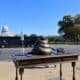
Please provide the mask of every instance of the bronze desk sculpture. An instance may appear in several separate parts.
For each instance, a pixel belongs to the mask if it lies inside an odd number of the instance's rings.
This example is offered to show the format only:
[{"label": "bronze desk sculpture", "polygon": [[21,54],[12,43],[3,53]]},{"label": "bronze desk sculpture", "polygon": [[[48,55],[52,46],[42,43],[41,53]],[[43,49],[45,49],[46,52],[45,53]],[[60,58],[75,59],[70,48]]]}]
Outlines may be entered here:
[{"label": "bronze desk sculpture", "polygon": [[62,63],[65,62],[71,62],[72,63],[73,73],[73,79],[71,80],[75,80],[75,64],[76,62],[74,61],[78,60],[78,55],[70,54],[66,55],[61,55],[47,56],[34,56],[34,55],[30,57],[24,57],[26,56],[19,57],[15,57],[14,62],[16,69],[16,75],[15,80],[19,80],[18,77],[18,70],[21,77],[20,79],[22,80],[22,76],[24,72],[24,69],[28,67],[27,66],[31,65],[44,64],[55,63],[59,63],[60,65],[60,80],[62,80]]}]

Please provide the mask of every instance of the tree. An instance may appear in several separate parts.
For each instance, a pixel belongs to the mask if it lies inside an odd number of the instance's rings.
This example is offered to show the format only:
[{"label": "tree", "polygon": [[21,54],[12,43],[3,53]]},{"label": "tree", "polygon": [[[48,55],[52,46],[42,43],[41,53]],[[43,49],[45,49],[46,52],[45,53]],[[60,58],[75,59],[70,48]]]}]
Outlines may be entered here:
[{"label": "tree", "polygon": [[69,40],[72,41],[76,42],[77,40],[77,43],[80,39],[80,14],[76,15],[75,17],[73,17],[69,15],[63,17],[62,20],[61,19],[58,23],[59,27],[58,33],[59,31],[59,35],[60,33],[64,38]]},{"label": "tree", "polygon": [[31,47],[37,40],[38,38],[39,37],[35,34],[31,34],[29,37],[29,43]]},{"label": "tree", "polygon": [[75,15],[73,20],[74,22],[74,27],[73,32],[75,36],[74,37],[76,42],[79,42],[80,40],[80,14],[76,14],[78,15]]},{"label": "tree", "polygon": [[47,37],[50,43],[51,42],[59,42],[60,41],[60,37],[58,36],[47,36]]},{"label": "tree", "polygon": [[73,19],[71,15],[66,15],[68,16],[64,16],[63,19],[58,22],[59,28],[58,33],[59,31],[59,35],[60,34],[66,38],[67,40],[67,38],[71,38],[72,32],[71,31],[73,28]]},{"label": "tree", "polygon": [[77,14],[74,18],[74,22],[75,24],[79,24],[80,26],[80,14]]}]

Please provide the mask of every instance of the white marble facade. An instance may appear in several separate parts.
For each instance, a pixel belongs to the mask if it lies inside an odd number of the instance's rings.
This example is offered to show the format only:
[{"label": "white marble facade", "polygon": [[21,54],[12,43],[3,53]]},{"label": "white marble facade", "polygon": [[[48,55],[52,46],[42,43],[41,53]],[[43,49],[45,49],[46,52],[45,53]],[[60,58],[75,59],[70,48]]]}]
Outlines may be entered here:
[{"label": "white marble facade", "polygon": [[3,37],[13,37],[14,35],[10,33],[8,28],[7,24],[4,24],[1,31],[0,36]]}]

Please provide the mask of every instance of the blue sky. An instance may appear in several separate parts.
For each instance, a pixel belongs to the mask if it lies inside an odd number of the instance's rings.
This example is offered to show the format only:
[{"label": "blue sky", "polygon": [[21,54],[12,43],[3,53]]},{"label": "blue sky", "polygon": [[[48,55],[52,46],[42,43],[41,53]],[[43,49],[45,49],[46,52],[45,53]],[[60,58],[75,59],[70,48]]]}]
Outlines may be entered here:
[{"label": "blue sky", "polygon": [[6,24],[9,26],[9,31],[14,34],[15,34],[19,33],[23,31],[24,33],[29,35],[35,33],[33,34],[42,35],[57,35],[58,33],[57,34],[58,28],[59,28],[57,24],[59,20],[61,20],[64,15],[68,15],[69,14],[73,16],[80,13],[80,0],[0,0],[0,32],[1,30],[3,25]]}]

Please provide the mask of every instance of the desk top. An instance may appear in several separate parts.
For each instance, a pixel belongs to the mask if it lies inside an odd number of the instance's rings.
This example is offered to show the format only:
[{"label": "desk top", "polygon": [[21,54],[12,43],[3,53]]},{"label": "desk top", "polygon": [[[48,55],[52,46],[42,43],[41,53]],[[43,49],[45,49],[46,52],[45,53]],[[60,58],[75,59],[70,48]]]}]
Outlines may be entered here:
[{"label": "desk top", "polygon": [[40,55],[36,56],[38,55],[26,56],[15,56],[13,59],[14,64],[19,67],[25,67],[31,65],[45,64],[59,63],[66,62],[74,62],[78,60],[78,55],[76,54],[68,54],[64,55]]},{"label": "desk top", "polygon": [[26,60],[37,59],[41,59],[50,58],[54,58],[65,57],[69,57],[73,56],[71,57],[78,56],[78,54],[65,54],[63,55],[33,55],[23,56],[25,55],[21,56],[15,56],[14,55],[13,60]]}]

